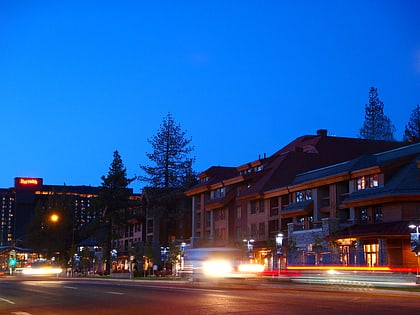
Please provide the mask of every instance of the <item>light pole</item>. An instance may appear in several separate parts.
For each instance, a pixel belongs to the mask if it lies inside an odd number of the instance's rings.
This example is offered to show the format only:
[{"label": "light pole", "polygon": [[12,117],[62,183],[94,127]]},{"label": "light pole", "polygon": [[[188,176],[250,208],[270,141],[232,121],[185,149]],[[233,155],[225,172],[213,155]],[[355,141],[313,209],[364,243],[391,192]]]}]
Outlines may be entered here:
[{"label": "light pole", "polygon": [[420,284],[419,267],[420,246],[419,239],[419,231],[420,225],[418,224],[410,224],[408,227],[416,230],[416,233],[411,233],[411,243],[412,251],[415,252],[415,253],[417,257],[417,263],[416,282],[418,284]]},{"label": "light pole", "polygon": [[252,252],[253,250],[253,244],[255,241],[255,240],[251,238],[251,239],[247,240],[249,239],[243,239],[243,242],[246,243],[247,252],[248,256],[248,258],[253,258]]},{"label": "light pole", "polygon": [[181,255],[180,260],[181,258],[181,263],[180,270],[184,270],[184,256],[185,252],[186,244],[187,243],[183,242],[181,244]]},{"label": "light pole", "polygon": [[282,272],[281,271],[281,260],[280,258],[282,254],[282,250],[283,240],[284,235],[282,233],[278,233],[276,236],[275,240],[276,242],[276,251],[277,261],[278,273]]}]

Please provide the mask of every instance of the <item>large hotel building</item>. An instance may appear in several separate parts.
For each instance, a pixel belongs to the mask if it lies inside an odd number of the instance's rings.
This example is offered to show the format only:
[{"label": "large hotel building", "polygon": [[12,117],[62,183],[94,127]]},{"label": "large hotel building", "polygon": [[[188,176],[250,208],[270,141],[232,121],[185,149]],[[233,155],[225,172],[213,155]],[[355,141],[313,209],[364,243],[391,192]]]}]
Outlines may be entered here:
[{"label": "large hotel building", "polygon": [[1,206],[0,213],[0,246],[19,245],[19,242],[26,233],[28,224],[31,222],[36,207],[47,205],[52,195],[64,195],[70,198],[73,207],[75,224],[76,228],[88,223],[92,221],[95,217],[95,212],[88,211],[91,206],[92,200],[98,196],[99,191],[99,187],[85,186],[43,185],[43,178],[33,178],[15,177],[14,187],[0,189]]}]

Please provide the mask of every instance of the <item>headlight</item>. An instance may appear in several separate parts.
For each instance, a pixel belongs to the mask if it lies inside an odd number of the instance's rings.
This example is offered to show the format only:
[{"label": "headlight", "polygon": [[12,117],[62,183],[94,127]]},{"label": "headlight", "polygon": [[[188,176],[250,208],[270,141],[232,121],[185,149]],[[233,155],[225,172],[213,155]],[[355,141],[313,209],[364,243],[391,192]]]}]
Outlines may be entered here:
[{"label": "headlight", "polygon": [[233,267],[232,266],[228,261],[217,260],[215,261],[207,261],[203,263],[203,271],[206,276],[217,277],[222,277],[232,272],[233,271]]},{"label": "headlight", "polygon": [[62,269],[60,268],[26,268],[22,270],[22,273],[26,275],[49,275],[58,274],[62,272]]},{"label": "headlight", "polygon": [[238,266],[238,271],[242,273],[260,273],[264,271],[264,266],[260,264],[242,264]]}]

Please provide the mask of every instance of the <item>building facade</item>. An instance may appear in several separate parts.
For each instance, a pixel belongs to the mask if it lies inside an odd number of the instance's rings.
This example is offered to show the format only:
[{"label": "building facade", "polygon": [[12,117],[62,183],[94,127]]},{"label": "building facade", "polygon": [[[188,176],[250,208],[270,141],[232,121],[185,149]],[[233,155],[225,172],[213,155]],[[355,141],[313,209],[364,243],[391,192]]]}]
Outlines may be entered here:
[{"label": "building facade", "polygon": [[[389,256],[385,259],[379,247],[384,248],[385,237],[377,235],[375,243],[359,239],[345,238],[345,231],[354,232],[346,229],[360,221],[362,217],[390,222],[392,215],[397,215],[392,210],[397,204],[378,202],[378,206],[374,207],[371,200],[364,205],[357,195],[372,191],[361,187],[376,188],[389,181],[390,171],[383,173],[377,170],[386,165],[377,166],[373,173],[374,166],[354,170],[350,178],[346,181],[341,173],[334,180],[329,176],[323,179],[322,174],[328,170],[360,161],[359,167],[368,161],[373,162],[377,156],[393,156],[393,153],[378,153],[405,147],[409,143],[378,141],[328,136],[326,130],[319,130],[316,135],[304,136],[296,139],[270,157],[260,156],[257,160],[238,167],[226,167],[214,166],[199,175],[200,182],[185,193],[192,199],[192,246],[237,246],[252,251],[253,259],[272,268],[276,245],[275,238],[281,232],[284,236],[283,246],[290,265],[348,264],[375,265],[390,263]],[[400,221],[412,216],[417,201],[404,201],[405,195],[400,195],[397,202],[405,214],[400,216]],[[389,159],[386,169],[395,171],[402,161]],[[409,233],[407,225],[399,235],[404,242],[402,249],[409,240]],[[395,244],[390,241],[387,248],[395,248]],[[401,259],[400,265],[406,265],[407,260]],[[353,246],[346,245],[351,240]]]},{"label": "building facade", "polygon": [[[98,218],[102,216],[101,210],[94,210],[94,203],[100,192],[100,187],[84,186],[52,185],[45,185],[42,178],[33,178],[17,177],[13,188],[5,189],[0,189],[0,197],[2,202],[0,212],[0,250],[6,252],[15,249],[30,251],[32,246],[27,246],[28,240],[27,236],[35,215],[46,215],[52,212],[67,218],[58,224],[67,224],[69,227],[62,229],[69,234],[62,237],[60,246],[69,249],[81,242],[83,237],[90,238],[96,236],[87,234],[86,228]],[[115,251],[124,255],[133,245],[143,240],[143,232],[141,219],[130,220],[119,226],[114,227],[112,244]],[[141,201],[141,194],[134,194],[132,189],[127,188],[129,192],[130,204],[134,207],[139,206]],[[45,228],[41,219],[39,226],[40,231]]]}]

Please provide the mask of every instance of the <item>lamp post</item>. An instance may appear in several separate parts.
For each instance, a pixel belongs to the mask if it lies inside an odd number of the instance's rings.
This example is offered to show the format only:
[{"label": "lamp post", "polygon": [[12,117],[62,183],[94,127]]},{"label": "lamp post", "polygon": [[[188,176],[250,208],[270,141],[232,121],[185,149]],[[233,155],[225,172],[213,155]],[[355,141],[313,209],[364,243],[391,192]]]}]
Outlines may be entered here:
[{"label": "lamp post", "polygon": [[417,257],[417,263],[416,282],[418,284],[420,284],[419,267],[420,261],[419,263],[420,250],[419,235],[419,231],[420,225],[418,224],[410,224],[408,227],[412,229],[415,229],[416,231],[415,233],[411,233],[411,243],[412,251],[415,252],[415,253]]},{"label": "lamp post", "polygon": [[163,269],[166,273],[166,263],[168,259],[168,256],[170,248],[165,246],[161,246],[161,260]]},{"label": "lamp post", "polygon": [[186,243],[184,242],[182,242],[181,245],[181,255],[180,260],[181,258],[181,264],[180,269],[183,270],[184,270],[184,256],[186,247]]},{"label": "lamp post", "polygon": [[281,271],[281,260],[280,258],[282,254],[282,250],[283,240],[284,235],[282,233],[278,233],[276,236],[275,240],[276,242],[276,251],[277,261],[278,273],[282,272]]},{"label": "lamp post", "polygon": [[247,252],[248,256],[248,258],[253,258],[252,252],[253,250],[253,244],[255,241],[255,240],[251,238],[251,239],[247,240],[249,239],[243,239],[243,242],[246,243]]}]

